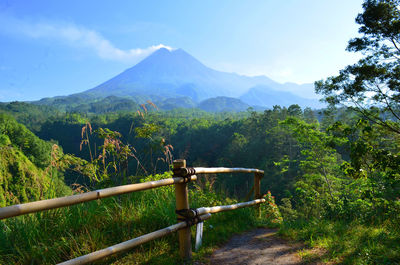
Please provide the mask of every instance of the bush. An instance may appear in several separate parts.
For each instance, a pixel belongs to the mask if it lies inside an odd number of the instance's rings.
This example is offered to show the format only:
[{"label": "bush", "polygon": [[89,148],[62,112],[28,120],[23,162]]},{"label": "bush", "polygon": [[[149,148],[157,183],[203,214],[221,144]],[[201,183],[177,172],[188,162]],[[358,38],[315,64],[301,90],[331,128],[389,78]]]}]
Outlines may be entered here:
[{"label": "bush", "polygon": [[275,202],[275,197],[271,195],[271,191],[269,191],[265,194],[263,198],[267,201],[261,205],[261,212],[263,221],[267,227],[277,227],[281,224],[283,220],[280,212],[278,207]]}]

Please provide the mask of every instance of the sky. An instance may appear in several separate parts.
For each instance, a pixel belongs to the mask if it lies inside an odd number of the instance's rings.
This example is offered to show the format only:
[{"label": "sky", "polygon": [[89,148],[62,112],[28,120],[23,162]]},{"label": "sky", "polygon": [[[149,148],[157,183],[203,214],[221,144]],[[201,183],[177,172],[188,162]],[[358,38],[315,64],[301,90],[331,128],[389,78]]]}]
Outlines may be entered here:
[{"label": "sky", "polygon": [[34,100],[46,97],[72,94],[95,87],[134,65],[160,47],[173,49],[181,48],[209,67],[218,70],[252,76],[265,75],[278,82],[311,83],[336,74],[345,66],[356,62],[359,56],[345,51],[348,41],[359,34],[355,18],[362,10],[362,0],[245,0],[173,0],[169,1],[155,0],[138,1],[68,0],[0,0],[0,102]]}]

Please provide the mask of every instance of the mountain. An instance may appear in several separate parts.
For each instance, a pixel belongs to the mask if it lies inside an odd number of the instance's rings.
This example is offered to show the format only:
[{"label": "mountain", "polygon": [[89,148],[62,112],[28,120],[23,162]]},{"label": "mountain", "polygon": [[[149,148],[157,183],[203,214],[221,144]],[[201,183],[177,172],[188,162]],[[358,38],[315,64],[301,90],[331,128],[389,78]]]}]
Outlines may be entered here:
[{"label": "mountain", "polygon": [[218,97],[207,99],[199,103],[198,108],[210,112],[235,112],[244,111],[250,107],[250,106],[239,99],[235,98],[221,96],[219,97]]},{"label": "mountain", "polygon": [[[275,105],[287,106],[296,103],[302,106],[322,106],[315,98],[312,84],[299,85],[292,83],[280,84],[265,76],[258,76],[252,77],[218,71],[206,66],[182,49],[172,50],[161,48],[137,64],[111,79],[95,87],[84,92],[64,97],[49,98],[41,100],[36,104],[57,105],[62,105],[64,109],[99,101],[104,98],[111,96],[133,99],[136,103],[143,103],[149,100],[160,103],[167,109],[182,107],[192,107],[205,100],[212,98],[225,97],[241,99],[241,104],[256,105],[264,107],[271,107]],[[210,102],[221,102],[221,98]],[[306,95],[310,98],[304,98],[300,95]],[[177,100],[182,98],[186,100]]]},{"label": "mountain", "polygon": [[251,105],[262,106],[272,106],[277,105],[284,106],[288,106],[292,104],[297,104],[302,107],[321,108],[322,104],[318,100],[314,99],[309,99],[297,96],[290,92],[274,90],[267,86],[260,85],[250,88],[249,91],[242,95],[240,99],[244,102]]},{"label": "mountain", "polygon": [[200,101],[211,97],[222,96],[238,97],[245,92],[249,88],[259,83],[271,83],[275,82],[265,77],[251,78],[234,74],[217,71],[207,67],[189,54],[181,49],[170,51],[164,48],[161,48],[131,68],[100,85],[83,93],[97,97],[103,97],[111,95],[120,96],[128,96],[136,99],[140,98],[154,100],[161,100],[162,98],[185,97],[189,97],[196,101]]},{"label": "mountain", "polygon": [[75,107],[67,107],[67,111],[71,112],[90,113],[97,113],[97,114],[113,112],[124,112],[135,111],[139,109],[139,105],[134,101],[127,98],[123,98],[114,96],[110,96],[93,102],[85,103],[81,104]]},{"label": "mountain", "polygon": [[197,106],[196,102],[195,102],[189,97],[178,97],[176,98],[168,98],[164,100],[154,102],[157,107],[163,110],[167,110],[176,109],[177,107],[182,108],[196,108]]}]

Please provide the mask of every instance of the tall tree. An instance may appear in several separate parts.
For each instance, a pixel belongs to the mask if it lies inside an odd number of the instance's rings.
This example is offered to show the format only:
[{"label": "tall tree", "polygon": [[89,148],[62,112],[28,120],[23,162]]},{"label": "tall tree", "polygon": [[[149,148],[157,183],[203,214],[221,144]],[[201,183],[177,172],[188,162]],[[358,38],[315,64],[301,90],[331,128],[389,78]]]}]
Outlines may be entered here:
[{"label": "tall tree", "polygon": [[[400,105],[400,9],[400,0],[366,0],[363,4],[363,12],[357,16],[356,21],[360,26],[359,32],[362,36],[351,39],[348,44],[347,49],[349,51],[362,53],[364,57],[355,64],[350,65],[341,70],[338,76],[329,77],[326,81],[322,80],[315,83],[317,92],[325,95],[325,100],[331,104],[336,104],[341,103],[345,105],[353,107],[365,117],[395,132],[400,134]],[[376,110],[382,109],[380,113]]]}]

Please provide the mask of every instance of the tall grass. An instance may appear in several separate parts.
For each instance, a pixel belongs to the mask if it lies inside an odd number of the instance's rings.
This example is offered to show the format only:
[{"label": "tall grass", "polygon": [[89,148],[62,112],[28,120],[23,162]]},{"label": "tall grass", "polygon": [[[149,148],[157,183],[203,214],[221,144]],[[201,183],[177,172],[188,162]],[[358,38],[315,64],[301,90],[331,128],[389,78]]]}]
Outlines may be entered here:
[{"label": "tall grass", "polygon": [[[129,194],[54,210],[7,219],[0,222],[0,264],[53,264],[89,253],[171,225],[176,223],[175,206],[175,197],[173,185],[156,189]],[[256,217],[254,209],[246,208],[231,212],[216,214],[209,220],[205,222],[203,248],[200,252],[200,256],[227,239],[233,234],[256,226],[259,221]],[[173,234],[162,239],[145,244],[123,254],[114,256],[106,260],[99,262],[99,264],[175,264],[179,262],[177,234]],[[191,207],[211,206],[236,202],[233,200],[221,198],[213,192],[202,190],[192,184],[190,192]],[[170,177],[170,172],[163,175],[150,176],[143,181]],[[195,232],[194,226],[191,231]]]},{"label": "tall grass", "polygon": [[306,251],[302,253],[304,259],[310,262],[314,262],[317,260],[328,261],[343,264],[400,264],[400,232],[399,228],[389,223],[384,223],[380,225],[367,225],[357,221],[352,222],[327,220],[322,219],[320,220],[311,220],[305,221],[299,220],[291,222],[286,222],[281,226],[280,234],[284,236],[292,239],[304,241],[310,248],[317,249],[323,249],[323,255],[313,255],[312,251],[308,253]]}]

